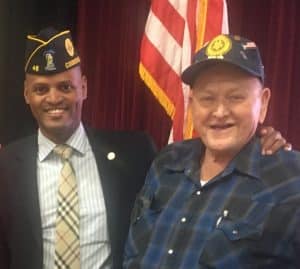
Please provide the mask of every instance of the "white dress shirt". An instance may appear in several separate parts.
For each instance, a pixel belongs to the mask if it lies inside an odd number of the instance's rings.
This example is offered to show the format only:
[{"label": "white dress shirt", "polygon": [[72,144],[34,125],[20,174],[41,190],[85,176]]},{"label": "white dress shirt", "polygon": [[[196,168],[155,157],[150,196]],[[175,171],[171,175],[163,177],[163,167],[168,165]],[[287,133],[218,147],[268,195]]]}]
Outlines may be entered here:
[{"label": "white dress shirt", "polygon": [[[80,216],[80,243],[81,269],[106,269],[111,268],[111,250],[108,236],[107,217],[100,177],[97,167],[96,161],[83,126],[81,124],[69,139],[65,142],[74,149],[71,159],[78,183],[79,204]],[[60,158],[51,151],[56,145],[42,134],[39,129],[38,136],[38,145],[39,147],[37,165],[38,185],[43,237],[43,259],[44,269],[54,269],[54,247],[55,227],[57,204],[57,197],[58,181],[59,175],[62,165]]]}]

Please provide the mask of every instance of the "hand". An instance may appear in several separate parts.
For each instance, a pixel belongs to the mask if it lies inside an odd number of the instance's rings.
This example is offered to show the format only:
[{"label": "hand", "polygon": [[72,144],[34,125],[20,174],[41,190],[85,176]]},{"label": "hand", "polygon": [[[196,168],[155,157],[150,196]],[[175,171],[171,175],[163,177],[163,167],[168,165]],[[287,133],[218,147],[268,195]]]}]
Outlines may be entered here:
[{"label": "hand", "polygon": [[270,126],[264,127],[266,126],[264,126],[259,129],[258,134],[260,137],[262,148],[262,154],[265,155],[270,155],[272,154],[281,148],[285,149],[286,150],[291,150],[293,146],[289,143],[287,143],[286,139],[284,139],[279,131],[274,130],[274,128]]}]

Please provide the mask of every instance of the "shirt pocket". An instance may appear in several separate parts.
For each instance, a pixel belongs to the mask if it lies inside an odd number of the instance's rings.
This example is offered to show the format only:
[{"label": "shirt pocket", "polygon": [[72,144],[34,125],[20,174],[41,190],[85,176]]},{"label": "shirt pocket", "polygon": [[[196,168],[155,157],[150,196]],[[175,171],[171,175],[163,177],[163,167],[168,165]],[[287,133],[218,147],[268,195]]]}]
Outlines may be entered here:
[{"label": "shirt pocket", "polygon": [[205,268],[220,268],[224,269],[239,268],[255,268],[257,261],[255,257],[258,253],[263,254],[261,248],[256,248],[262,244],[264,233],[273,205],[265,203],[259,203],[253,202],[251,208],[247,212],[247,217],[239,216],[235,216],[233,211],[228,217],[223,216],[220,220],[218,219],[215,226],[207,237],[200,254],[199,260],[199,264]]},{"label": "shirt pocket", "polygon": [[206,240],[200,254],[199,263],[200,268],[216,268],[229,269],[236,268],[251,269],[255,268],[252,258],[252,251],[256,244],[262,238],[263,230],[262,226],[256,226],[246,221],[234,221],[226,219],[223,219],[215,229],[211,233]]},{"label": "shirt pocket", "polygon": [[162,205],[156,201],[154,195],[149,195],[149,193],[142,192],[137,198],[135,203],[135,207],[132,213],[131,220],[131,224],[130,231],[135,241],[139,241],[139,240],[143,241],[143,238],[147,236],[152,231],[156,221],[163,209]]},{"label": "shirt pocket", "polygon": [[162,210],[163,209],[152,209],[148,208],[135,218],[130,227],[126,246],[125,251],[125,260],[131,259],[139,255],[139,253],[145,253],[145,252],[150,241],[154,226]]},{"label": "shirt pocket", "polygon": [[132,226],[136,225],[142,218],[150,218],[158,213],[162,210],[162,205],[156,201],[155,196],[151,191],[145,187],[138,193],[138,194],[135,201],[133,211],[132,209],[130,221]]},{"label": "shirt pocket", "polygon": [[243,239],[258,240],[262,235],[265,224],[269,217],[271,212],[274,207],[274,203],[266,203],[258,201],[253,199],[250,207],[246,212],[245,216],[234,215],[234,211],[227,217],[222,217],[221,221],[217,222],[215,229],[222,231],[228,240],[233,241],[241,240]]},{"label": "shirt pocket", "polygon": [[261,223],[257,226],[251,223],[244,221],[240,221],[236,222],[229,220],[223,219],[220,223],[216,228],[218,230],[222,231],[226,238],[231,241],[235,241],[245,239],[255,240],[259,240],[262,235],[263,229],[262,230],[263,223]]},{"label": "shirt pocket", "polygon": [[162,210],[161,204],[156,202],[154,195],[149,188],[144,187],[137,196],[134,207],[132,211],[129,231],[125,251],[125,260],[129,260],[135,257],[140,253],[144,253],[150,240],[153,229],[156,222]]}]

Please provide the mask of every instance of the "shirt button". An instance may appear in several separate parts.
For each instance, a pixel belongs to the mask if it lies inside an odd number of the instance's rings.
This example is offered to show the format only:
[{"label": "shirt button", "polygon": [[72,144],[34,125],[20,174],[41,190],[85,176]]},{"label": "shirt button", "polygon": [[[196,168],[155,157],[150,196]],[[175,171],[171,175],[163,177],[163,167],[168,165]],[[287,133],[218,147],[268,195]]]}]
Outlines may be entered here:
[{"label": "shirt button", "polygon": [[174,253],[173,249],[169,249],[168,252],[169,255],[172,255]]},{"label": "shirt button", "polygon": [[199,189],[196,193],[197,196],[198,194],[198,197],[201,193],[201,191]]},{"label": "shirt button", "polygon": [[181,222],[184,223],[186,222],[186,218],[184,216],[182,219],[181,217]]},{"label": "shirt button", "polygon": [[191,169],[187,169],[185,172],[185,173],[187,176],[191,175],[191,171],[192,173]]}]

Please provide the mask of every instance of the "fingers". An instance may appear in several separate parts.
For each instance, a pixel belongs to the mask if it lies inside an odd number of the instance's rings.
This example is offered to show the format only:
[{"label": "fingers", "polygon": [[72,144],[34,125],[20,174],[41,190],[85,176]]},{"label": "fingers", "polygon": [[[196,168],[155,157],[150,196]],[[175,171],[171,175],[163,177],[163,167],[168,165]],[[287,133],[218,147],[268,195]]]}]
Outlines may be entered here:
[{"label": "fingers", "polygon": [[260,130],[259,131],[259,135],[261,135],[262,153],[264,155],[268,155],[272,154],[282,148],[286,150],[290,150],[292,149],[292,145],[291,144],[286,142],[286,139],[284,139],[279,131],[275,131],[273,127],[264,127]]},{"label": "fingers", "polygon": [[285,138],[284,140],[283,138],[281,139],[275,140],[272,145],[270,141],[270,143],[267,143],[269,144],[265,147],[267,148],[262,148],[262,154],[265,155],[270,155],[272,154],[281,148],[284,148],[286,144]]},{"label": "fingers", "polygon": [[286,143],[284,146],[284,149],[288,151],[292,150],[292,145],[290,143]]},{"label": "fingers", "polygon": [[276,147],[282,147],[284,146],[286,142],[282,137],[280,133],[280,132],[274,130],[274,128],[270,127],[266,127],[262,129],[260,133],[262,135],[261,139],[262,151],[263,154],[271,154],[275,151],[272,150],[279,149]]},{"label": "fingers", "polygon": [[258,130],[260,136],[263,137],[264,135],[269,134],[273,132],[274,132],[274,128],[270,126],[262,126],[259,130],[259,132]]},{"label": "fingers", "polygon": [[[272,141],[274,142],[272,138],[273,135],[274,137],[274,132],[275,132],[273,127],[267,126],[269,127],[261,127],[263,128],[259,129],[258,134],[260,137],[262,148],[265,148],[263,149],[270,147],[272,143],[270,142]],[[271,135],[271,139],[270,137]],[[266,143],[268,144],[265,144]]]}]

